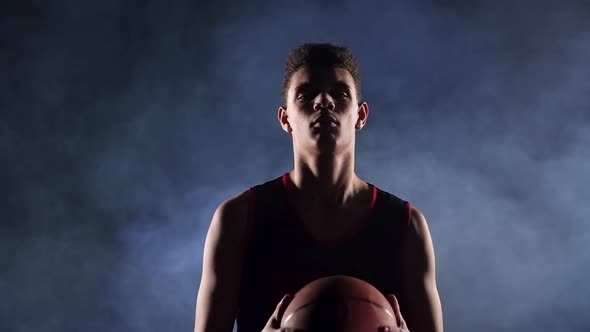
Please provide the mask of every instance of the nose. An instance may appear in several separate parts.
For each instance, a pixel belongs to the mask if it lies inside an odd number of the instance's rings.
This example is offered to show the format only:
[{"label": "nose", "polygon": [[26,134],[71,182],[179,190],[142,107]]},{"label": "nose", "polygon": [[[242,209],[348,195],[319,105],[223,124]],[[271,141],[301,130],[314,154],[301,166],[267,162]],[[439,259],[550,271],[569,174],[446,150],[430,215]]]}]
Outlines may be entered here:
[{"label": "nose", "polygon": [[319,111],[324,110],[333,111],[335,108],[335,104],[331,101],[326,101],[324,102],[318,102],[314,104],[313,108],[315,111]]}]

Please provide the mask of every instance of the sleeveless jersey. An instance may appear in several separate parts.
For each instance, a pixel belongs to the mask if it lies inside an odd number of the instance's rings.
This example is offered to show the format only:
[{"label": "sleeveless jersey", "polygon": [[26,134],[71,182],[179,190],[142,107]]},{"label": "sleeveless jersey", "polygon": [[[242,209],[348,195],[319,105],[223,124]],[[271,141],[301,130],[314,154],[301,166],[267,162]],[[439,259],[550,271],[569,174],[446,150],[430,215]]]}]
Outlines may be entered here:
[{"label": "sleeveless jersey", "polygon": [[260,332],[285,294],[293,295],[304,286],[317,278],[339,274],[348,275],[367,281],[385,294],[400,294],[401,266],[400,261],[402,237],[410,219],[411,206],[409,202],[369,184],[373,191],[373,197],[369,211],[360,229],[352,236],[335,247],[323,247],[314,242],[303,225],[297,218],[297,214],[290,202],[288,194],[289,177],[287,173],[280,177],[262,184],[249,188],[249,209],[248,226],[249,238],[244,257],[237,323],[237,332]]}]

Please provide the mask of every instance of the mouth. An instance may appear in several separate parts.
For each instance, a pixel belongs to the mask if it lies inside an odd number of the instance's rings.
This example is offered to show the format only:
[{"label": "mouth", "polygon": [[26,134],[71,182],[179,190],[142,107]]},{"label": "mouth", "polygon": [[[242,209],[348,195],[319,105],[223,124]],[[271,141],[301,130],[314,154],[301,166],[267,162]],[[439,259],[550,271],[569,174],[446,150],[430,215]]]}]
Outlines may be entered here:
[{"label": "mouth", "polygon": [[337,121],[331,117],[327,116],[322,116],[314,121],[313,123],[312,121],[312,127],[318,127],[322,126],[322,127],[326,126],[335,127],[338,125]]}]

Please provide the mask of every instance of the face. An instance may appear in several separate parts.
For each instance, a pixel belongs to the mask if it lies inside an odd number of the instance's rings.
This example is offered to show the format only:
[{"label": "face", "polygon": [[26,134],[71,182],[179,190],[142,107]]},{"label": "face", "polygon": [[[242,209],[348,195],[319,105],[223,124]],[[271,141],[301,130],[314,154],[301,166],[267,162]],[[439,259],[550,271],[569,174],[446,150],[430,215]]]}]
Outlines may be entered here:
[{"label": "face", "polygon": [[368,107],[366,103],[359,103],[353,77],[348,70],[338,67],[323,67],[317,68],[303,67],[293,74],[287,92],[287,107],[280,107],[278,111],[278,118],[283,129],[292,135],[294,146],[297,153],[310,154],[335,154],[354,151],[355,132],[363,127],[367,119],[368,113]]}]

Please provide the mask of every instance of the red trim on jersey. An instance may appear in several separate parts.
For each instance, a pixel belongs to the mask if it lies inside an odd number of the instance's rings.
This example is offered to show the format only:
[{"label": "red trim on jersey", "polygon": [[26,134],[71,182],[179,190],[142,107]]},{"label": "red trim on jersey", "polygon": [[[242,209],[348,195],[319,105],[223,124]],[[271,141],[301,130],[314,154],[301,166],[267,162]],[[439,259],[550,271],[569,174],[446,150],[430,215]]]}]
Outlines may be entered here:
[{"label": "red trim on jersey", "polygon": [[376,186],[372,184],[369,183],[369,185],[373,187],[373,193],[372,200],[370,205],[370,209],[373,209],[377,200],[378,191]]},{"label": "red trim on jersey", "polygon": [[412,206],[410,202],[408,201],[406,201],[406,204],[408,212],[408,217],[407,224],[409,225],[411,221],[412,213],[411,214],[412,208]]}]

